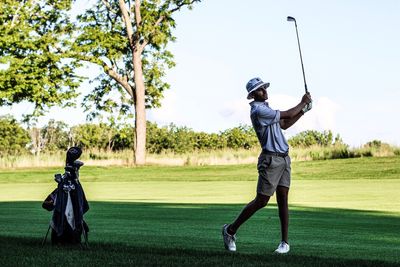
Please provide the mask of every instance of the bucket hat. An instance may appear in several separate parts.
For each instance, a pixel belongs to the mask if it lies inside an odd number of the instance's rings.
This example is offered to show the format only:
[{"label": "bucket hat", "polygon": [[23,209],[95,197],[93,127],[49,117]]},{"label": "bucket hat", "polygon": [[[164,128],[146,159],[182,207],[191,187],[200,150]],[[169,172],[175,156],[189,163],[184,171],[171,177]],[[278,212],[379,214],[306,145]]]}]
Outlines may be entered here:
[{"label": "bucket hat", "polygon": [[265,88],[268,88],[270,84],[269,82],[266,83],[261,80],[261,79],[257,77],[255,78],[250,79],[246,86],[247,92],[248,92],[247,99],[252,99],[251,93],[258,89],[262,86],[265,86]]}]

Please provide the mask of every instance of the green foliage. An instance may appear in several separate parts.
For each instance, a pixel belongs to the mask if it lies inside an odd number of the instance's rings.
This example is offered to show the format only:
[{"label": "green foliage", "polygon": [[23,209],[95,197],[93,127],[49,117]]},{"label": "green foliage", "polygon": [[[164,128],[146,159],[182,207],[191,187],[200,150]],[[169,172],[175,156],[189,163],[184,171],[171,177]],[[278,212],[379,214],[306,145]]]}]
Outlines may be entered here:
[{"label": "green foliage", "polygon": [[[79,146],[90,151],[97,151],[92,153],[92,159],[98,159],[113,158],[110,152],[119,152],[117,154],[132,149],[134,145],[135,129],[126,121],[117,121],[111,117],[106,119],[107,123],[86,123],[71,127],[60,121],[51,120],[43,128],[31,127],[26,130],[14,119],[9,116],[2,116],[0,120],[1,139],[0,144],[0,154],[5,155],[12,155],[28,152],[27,147],[33,154],[38,155],[43,152],[51,155],[61,151],[64,152],[68,147]],[[151,154],[172,155],[188,156],[188,161],[194,160],[190,153],[199,152],[203,153],[223,151],[235,158],[235,151],[242,153],[243,158],[251,156],[245,150],[254,151],[256,155],[259,151],[259,144],[255,133],[251,126],[243,125],[226,130],[219,133],[213,133],[197,132],[187,127],[171,124],[160,128],[156,123],[147,122],[147,129],[146,148]],[[400,155],[400,149],[378,140],[371,141],[359,148],[350,148],[337,137],[335,141],[332,141],[332,134],[328,132],[319,133],[315,131],[307,131],[289,139],[289,143],[295,141],[302,144],[314,144],[309,146],[303,145],[292,145],[290,152],[292,159],[296,161],[319,160],[362,157],[384,157]],[[131,156],[131,152],[126,154]],[[126,162],[130,161],[124,158]]]},{"label": "green foliage", "polygon": [[[153,0],[141,2],[140,11],[140,17],[136,17],[135,6],[135,1],[124,1],[127,11],[130,16],[130,21],[124,21],[123,16],[123,9],[116,0],[108,1],[106,6],[104,1],[98,0],[93,7],[78,17],[80,31],[73,46],[73,50],[77,59],[98,65],[105,71],[95,78],[96,88],[84,98],[84,105],[91,118],[98,116],[101,111],[107,111],[116,110],[122,115],[132,114],[135,103],[135,90],[136,86],[134,78],[135,73],[134,52],[141,52],[141,63],[135,67],[142,67],[146,95],[145,104],[147,108],[159,107],[164,91],[171,87],[163,79],[166,69],[174,67],[173,54],[166,49],[168,43],[176,40],[171,31],[176,26],[175,21],[172,17],[173,13],[180,10],[184,6],[191,8],[191,4],[200,0],[182,1],[183,0],[168,1]],[[129,26],[132,30],[132,40],[128,38]]]},{"label": "green foliage", "polygon": [[330,130],[326,131],[320,132],[313,130],[308,130],[306,131],[300,132],[300,133],[293,137],[289,138],[288,142],[290,146],[295,147],[309,147],[314,146],[316,145],[325,147],[334,145],[343,144],[344,144],[342,140],[339,135],[336,136],[334,140],[333,139],[333,134]]},{"label": "green foliage", "polygon": [[250,126],[241,126],[229,129],[219,134],[214,133],[196,132],[189,128],[185,127],[179,127],[173,124],[166,127],[158,128],[156,124],[148,123],[147,148],[150,153],[159,153],[172,151],[179,154],[190,152],[197,150],[212,150],[229,148],[234,149],[249,149],[258,146],[258,141],[254,131]]},{"label": "green foliage", "polygon": [[196,144],[196,133],[189,128],[185,127],[179,127],[173,124],[165,127],[159,128],[156,124],[148,122],[147,137],[147,150],[152,153],[159,153],[164,152],[173,151],[177,153],[183,153],[195,150]]},{"label": "green foliage", "polygon": [[73,146],[78,146],[87,149],[93,148],[98,149],[107,149],[112,150],[114,138],[116,130],[107,125],[103,123],[98,124],[86,123],[88,124],[83,124],[75,126],[71,128],[70,133],[71,142]]},{"label": "green foliage", "polygon": [[118,150],[132,149],[133,148],[134,140],[134,127],[133,129],[131,125],[125,124],[121,124],[123,125],[120,125],[113,138],[114,139],[114,143],[113,150],[117,151]]},{"label": "green foliage", "polygon": [[[77,16],[76,23],[71,23],[69,11],[74,0],[48,0],[28,1],[6,0],[0,5],[0,63],[2,68],[0,72],[0,105],[11,105],[25,100],[35,105],[34,112],[25,118],[28,119],[42,115],[51,105],[68,106],[76,104],[71,100],[77,97],[76,90],[84,78],[75,75],[75,69],[88,63],[95,64],[103,70],[92,82],[96,85],[83,100],[83,105],[89,114],[87,119],[92,119],[102,114],[102,112],[113,113],[117,112],[119,118],[123,116],[132,117],[134,113],[137,124],[134,147],[136,164],[145,164],[145,108],[159,107],[164,91],[170,87],[163,79],[167,69],[174,66],[173,55],[166,48],[167,44],[175,40],[172,31],[176,25],[172,15],[183,7],[191,8],[194,3],[201,0],[156,0],[138,1],[96,0],[92,7]],[[111,128],[105,131],[108,138],[107,150],[111,150],[114,145]],[[37,143],[37,154],[42,144]],[[82,141],[81,145],[86,146],[90,144]]]},{"label": "green foliage", "polygon": [[253,126],[247,126],[244,125],[237,127],[223,131],[221,135],[223,139],[226,139],[228,149],[229,148],[237,149],[242,148],[249,149],[258,145],[259,141],[258,140],[255,132],[252,127]]},{"label": "green foliage", "polygon": [[65,123],[61,121],[50,120],[47,125],[44,126],[41,130],[42,140],[43,138],[44,142],[45,151],[53,151],[51,152],[62,150],[67,150],[69,146],[68,125]]},{"label": "green foliage", "polygon": [[381,145],[386,145],[379,140],[373,140],[368,142],[363,146],[366,148],[379,148],[383,146]]},{"label": "green foliage", "polygon": [[200,132],[196,134],[196,141],[195,148],[199,150],[220,150],[228,147],[227,140],[224,135],[214,133],[210,133]]},{"label": "green foliage", "polygon": [[70,21],[68,13],[71,7],[72,0],[66,0],[54,1],[50,0],[30,1],[7,0],[2,2],[0,6],[0,61],[5,67],[0,70],[0,105],[10,105],[24,101],[32,102],[36,106],[33,115],[37,116],[43,114],[47,108],[55,105],[68,106],[75,105],[70,99],[77,96],[76,90],[83,78],[74,75],[74,70],[81,65],[78,61],[71,59],[71,37],[75,27]]},{"label": "green foliage", "polygon": [[26,147],[29,142],[29,135],[27,131],[21,127],[18,123],[13,117],[9,116],[0,116],[0,157],[6,154],[10,154],[14,155],[19,153],[26,152]]}]

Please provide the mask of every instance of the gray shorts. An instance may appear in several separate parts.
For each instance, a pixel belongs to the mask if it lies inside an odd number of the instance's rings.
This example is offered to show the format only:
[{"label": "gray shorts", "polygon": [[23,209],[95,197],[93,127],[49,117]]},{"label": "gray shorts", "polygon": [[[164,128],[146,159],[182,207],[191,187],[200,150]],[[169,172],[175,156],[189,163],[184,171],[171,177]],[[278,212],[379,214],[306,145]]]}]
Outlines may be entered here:
[{"label": "gray shorts", "polygon": [[257,167],[259,175],[257,187],[257,193],[268,196],[272,196],[276,190],[277,186],[283,186],[289,188],[291,180],[291,160],[289,156],[284,157],[268,155],[261,153],[258,159]]}]

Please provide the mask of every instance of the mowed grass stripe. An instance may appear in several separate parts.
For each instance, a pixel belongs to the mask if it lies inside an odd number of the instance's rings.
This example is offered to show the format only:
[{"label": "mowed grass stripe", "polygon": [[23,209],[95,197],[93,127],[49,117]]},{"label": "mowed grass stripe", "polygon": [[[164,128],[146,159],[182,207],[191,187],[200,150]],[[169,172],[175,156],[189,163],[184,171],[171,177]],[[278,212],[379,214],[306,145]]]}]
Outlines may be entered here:
[{"label": "mowed grass stripe", "polygon": [[[142,181],[253,181],[257,176],[256,164],[248,164],[246,165],[204,166],[187,166],[177,167],[149,166],[132,168],[124,167],[100,167],[86,166],[82,167],[81,172],[82,180],[88,182],[119,182]],[[319,180],[370,179],[376,180],[383,179],[400,179],[400,157],[376,158],[368,158],[343,159],[320,161],[292,162],[292,174],[295,180]],[[42,168],[28,169],[0,170],[0,183],[45,183],[53,180],[55,173],[63,172],[62,166],[59,168]]]},{"label": "mowed grass stripe", "polygon": [[[196,204],[207,203],[211,204],[216,203],[234,204],[239,203],[244,204],[250,201],[255,195],[256,181],[216,181],[194,182],[158,181],[146,182],[82,182],[88,201],[137,202],[180,203],[192,203]],[[400,180],[389,179],[373,180],[293,180],[289,196],[289,204],[294,205],[312,207],[325,207],[346,209],[369,210],[400,214],[400,197],[398,193],[400,186]],[[41,184],[0,184],[0,201],[42,201],[55,188],[56,182]],[[271,203],[276,203],[275,197],[271,197]]]}]

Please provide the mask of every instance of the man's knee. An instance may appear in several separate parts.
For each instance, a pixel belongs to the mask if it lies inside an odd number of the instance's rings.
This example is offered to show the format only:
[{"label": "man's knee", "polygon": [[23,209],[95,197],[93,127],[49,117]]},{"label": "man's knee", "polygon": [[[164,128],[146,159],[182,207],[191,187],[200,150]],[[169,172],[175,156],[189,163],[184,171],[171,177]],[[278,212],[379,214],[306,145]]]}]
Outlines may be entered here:
[{"label": "man's knee", "polygon": [[288,198],[288,194],[289,188],[282,186],[278,186],[277,191],[276,189],[277,199],[279,202],[287,202]]},{"label": "man's knee", "polygon": [[266,206],[268,202],[270,197],[265,195],[258,194],[255,200],[257,206],[262,208]]}]

